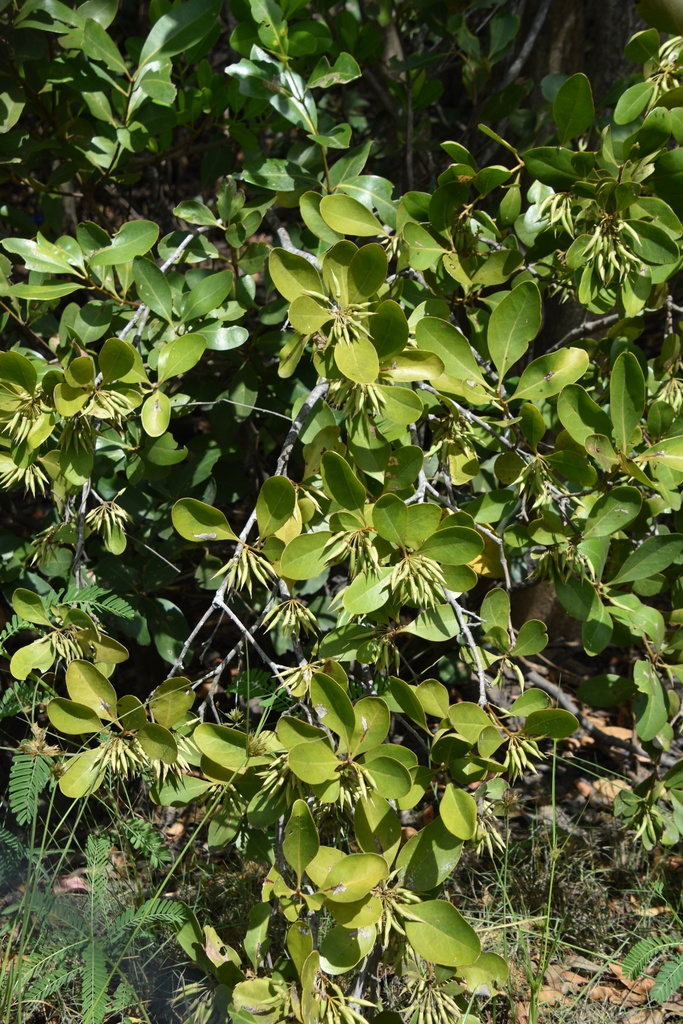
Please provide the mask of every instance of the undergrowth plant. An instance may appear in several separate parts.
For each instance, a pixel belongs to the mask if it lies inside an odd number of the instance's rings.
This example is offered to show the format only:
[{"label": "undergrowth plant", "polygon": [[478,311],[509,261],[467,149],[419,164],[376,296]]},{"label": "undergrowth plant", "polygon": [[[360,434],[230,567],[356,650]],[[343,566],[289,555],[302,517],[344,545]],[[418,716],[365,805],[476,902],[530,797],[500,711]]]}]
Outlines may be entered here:
[{"label": "undergrowth plant", "polygon": [[[113,0],[4,5],[0,176],[17,192],[0,258],[0,479],[32,523],[16,515],[3,541],[2,581],[12,612],[1,638],[9,680],[0,711],[13,730],[4,843],[10,858],[30,864],[31,896],[6,932],[4,1009],[11,1017],[71,986],[83,1020],[95,1024],[138,1003],[120,952],[172,925],[187,965],[207,979],[178,993],[200,1015],[242,1022],[475,1024],[479,993],[500,991],[508,971],[450,899],[448,884],[466,843],[495,858],[503,846],[504,790],[577,729],[577,718],[526,679],[526,667],[549,643],[545,622],[514,617],[515,592],[532,581],[546,581],[579,630],[590,677],[578,697],[597,708],[631,701],[637,751],[652,761],[647,781],[619,793],[616,810],[648,847],[683,835],[683,764],[670,755],[679,716],[683,622],[681,484],[683,477],[683,385],[676,285],[682,259],[683,26],[673,19],[636,33],[625,52],[638,71],[602,104],[583,73],[545,79],[543,111],[519,117],[520,91],[497,86],[495,67],[513,51],[521,20],[497,2],[462,3],[452,17],[432,4],[423,30],[418,10],[246,0],[225,13],[219,0],[150,4],[144,38],[132,34]],[[262,891],[233,943],[151,881],[115,914],[103,877],[113,839],[107,827],[134,787],[155,807],[192,809],[211,855],[227,851],[263,869]],[[433,72],[451,44],[462,59],[463,111],[485,117],[463,142],[440,137],[429,111],[444,87]],[[399,116],[406,167],[395,174],[395,140],[372,112],[364,89],[383,61],[383,39],[394,15],[405,44],[382,87]],[[175,155],[201,158],[198,193],[148,214],[133,205]],[[72,904],[41,883],[75,856],[86,810],[105,824],[85,841],[86,893]],[[173,869],[152,824],[133,816],[121,844],[145,855],[151,873]],[[551,339],[549,320],[567,317],[567,329]]]}]

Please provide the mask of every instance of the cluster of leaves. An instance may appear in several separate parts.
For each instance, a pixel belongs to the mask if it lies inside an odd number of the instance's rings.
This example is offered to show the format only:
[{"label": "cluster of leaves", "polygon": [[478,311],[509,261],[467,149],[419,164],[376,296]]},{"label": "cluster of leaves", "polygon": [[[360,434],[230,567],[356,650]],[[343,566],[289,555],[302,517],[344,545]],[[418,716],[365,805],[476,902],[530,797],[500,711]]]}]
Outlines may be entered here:
[{"label": "cluster of leaves", "polygon": [[[0,355],[0,474],[7,490],[23,488],[48,521],[40,534],[4,537],[2,580],[15,615],[3,637],[18,688],[10,714],[31,706],[28,687],[38,682],[52,732],[36,725],[15,756],[8,802],[19,824],[36,823],[38,798],[48,784],[79,803],[135,774],[148,782],[156,804],[204,808],[210,849],[233,847],[268,866],[261,902],[252,909],[240,951],[186,912],[175,921],[184,953],[214,982],[216,1003],[239,1021],[345,1024],[366,1020],[473,1020],[474,993],[504,983],[506,964],[487,951],[443,890],[466,842],[495,855],[503,841],[495,822],[506,785],[543,757],[540,741],[567,739],[578,723],[539,690],[525,690],[506,710],[489,705],[490,687],[512,681],[524,689],[524,661],[547,647],[547,627],[534,618],[513,629],[511,598],[530,578],[549,581],[567,615],[581,623],[584,653],[597,667],[579,696],[596,707],[632,700],[636,734],[654,764],[650,779],[619,797],[618,810],[649,846],[683,835],[683,773],[677,764],[660,771],[676,734],[683,639],[681,484],[683,477],[683,379],[673,286],[683,260],[681,37],[663,39],[654,27],[633,37],[626,55],[643,66],[642,80],[623,90],[612,116],[596,109],[589,80],[583,74],[544,83],[551,116],[527,143],[511,115],[514,143],[480,125],[502,163],[479,166],[471,145],[447,140],[428,151],[436,172],[423,191],[380,174],[362,109],[361,71],[372,74],[392,12],[382,4],[370,15],[257,0],[238,5],[227,72],[217,73],[206,58],[220,34],[219,3],[152,4],[153,26],[144,40],[116,40],[115,3],[89,0],[77,7],[27,2],[3,11],[12,57],[0,80],[8,117],[0,148],[1,173],[41,194],[42,232],[19,210],[0,260],[0,321],[9,345]],[[178,141],[199,138],[209,123],[221,126],[242,147],[210,199],[184,199],[172,213],[187,228],[164,234],[152,219],[131,218],[111,232],[89,218],[64,233],[58,198],[64,188],[91,203],[108,188],[132,187]],[[469,4],[445,26],[462,55],[463,81],[474,98],[513,46],[520,21],[493,2]],[[392,68],[388,94],[404,112],[407,142],[422,141],[441,85],[415,55]],[[135,695],[117,683],[116,668],[153,640],[164,668]],[[561,301],[580,313],[578,326],[548,345],[542,314]],[[246,667],[228,723],[213,701],[224,674],[238,660]],[[429,798],[439,815],[401,846],[401,816]],[[489,119],[510,115],[522,99],[517,84],[489,97]],[[600,671],[609,646],[635,652],[629,676]],[[485,57],[467,22],[488,7],[490,46]],[[109,975],[100,970],[89,998],[89,1015],[104,1013]],[[455,702],[446,685],[457,671],[474,699]],[[438,37],[444,14],[428,4],[428,30]],[[268,670],[252,692],[250,658]],[[254,694],[273,717],[252,720]],[[390,996],[375,978],[399,979]],[[180,588],[193,578],[194,604]]]}]

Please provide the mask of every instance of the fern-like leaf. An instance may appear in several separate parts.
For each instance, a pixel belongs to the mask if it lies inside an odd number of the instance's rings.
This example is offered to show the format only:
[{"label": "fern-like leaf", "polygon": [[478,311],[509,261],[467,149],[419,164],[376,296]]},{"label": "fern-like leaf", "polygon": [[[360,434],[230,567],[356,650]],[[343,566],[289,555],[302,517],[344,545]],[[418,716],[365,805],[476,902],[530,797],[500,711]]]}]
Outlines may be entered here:
[{"label": "fern-like leaf", "polygon": [[82,976],[81,1007],[83,1018],[83,1024],[102,1024],[105,1014],[107,999],[107,993],[108,971],[102,947],[92,938],[86,945],[84,952],[84,963]]},{"label": "fern-like leaf", "polygon": [[50,759],[40,755],[36,756],[22,753],[15,753],[10,770],[8,793],[10,808],[20,826],[33,822],[37,812],[38,800],[48,781],[52,776]]},{"label": "fern-like leaf", "polygon": [[623,961],[623,968],[624,972],[631,980],[635,980],[643,973],[645,969],[657,953],[661,950],[662,946],[661,942],[657,939],[652,937],[639,940],[629,951]]},{"label": "fern-like leaf", "polygon": [[14,681],[0,698],[0,721],[8,717],[12,717],[23,712],[34,708],[37,703],[48,698],[50,694],[48,690],[36,686],[35,682],[24,682]]},{"label": "fern-like leaf", "polygon": [[660,1004],[666,1002],[672,995],[683,983],[683,956],[676,960],[670,960],[663,964],[657,975],[656,982],[651,991],[651,995],[654,1000]]},{"label": "fern-like leaf", "polygon": [[185,904],[157,898],[151,898],[136,909],[131,907],[127,908],[114,922],[112,930],[107,936],[107,942],[119,943],[125,933],[134,930],[143,935],[149,935],[155,927],[178,929],[188,921],[188,909]]},{"label": "fern-like leaf", "polygon": [[5,828],[0,827],[0,884],[5,884],[12,879],[18,867],[26,857],[28,852],[19,838]]},{"label": "fern-like leaf", "polygon": [[23,630],[30,630],[36,628],[15,614],[6,624],[0,634],[0,652],[5,655],[8,653],[5,648],[5,642],[12,637]]},{"label": "fern-like leaf", "polygon": [[55,595],[52,603],[74,605],[88,611],[110,614],[120,618],[129,619],[133,618],[136,613],[132,606],[124,599],[100,587],[94,582],[78,590],[74,585]]}]

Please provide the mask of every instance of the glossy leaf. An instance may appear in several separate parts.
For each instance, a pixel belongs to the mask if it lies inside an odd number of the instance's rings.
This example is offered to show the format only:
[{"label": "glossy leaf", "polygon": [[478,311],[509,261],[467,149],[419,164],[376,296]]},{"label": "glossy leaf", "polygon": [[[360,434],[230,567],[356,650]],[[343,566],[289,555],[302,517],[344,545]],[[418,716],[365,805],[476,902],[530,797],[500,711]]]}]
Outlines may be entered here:
[{"label": "glossy leaf", "polygon": [[508,371],[525,353],[530,343],[536,336],[540,328],[541,320],[541,303],[539,289],[534,282],[524,282],[505,295],[492,312],[488,325],[487,336],[489,353],[502,380]]},{"label": "glossy leaf", "polygon": [[294,512],[296,504],[296,492],[291,482],[283,476],[274,476],[264,482],[259,493],[256,504],[256,511],[260,537],[264,538],[274,534],[289,521]]},{"label": "glossy leaf", "polygon": [[443,900],[430,900],[411,907],[411,920],[405,920],[405,929],[408,940],[417,954],[430,962],[450,967],[466,966],[474,963],[481,952],[480,942],[474,930],[467,923],[453,905]]},{"label": "glossy leaf", "polygon": [[512,401],[523,398],[527,401],[539,401],[556,394],[582,377],[588,367],[589,359],[587,352],[577,348],[565,348],[556,352],[547,354],[534,360],[524,369],[514,393],[510,396]]},{"label": "glossy leaf", "polygon": [[294,802],[289,819],[284,830],[284,838],[282,848],[285,859],[295,872],[299,883],[307,866],[317,854],[320,845],[317,830],[307,803],[300,799]]},{"label": "glossy leaf", "polygon": [[607,494],[599,498],[592,507],[586,519],[584,530],[584,538],[608,536],[626,526],[636,518],[640,511],[642,502],[640,492],[635,488],[627,486],[622,486],[615,488]]},{"label": "glossy leaf", "polygon": [[382,226],[375,216],[364,206],[359,202],[351,197],[340,193],[336,193],[332,195],[324,196],[320,205],[320,214],[329,227],[341,234],[362,237],[384,235]]},{"label": "glossy leaf", "polygon": [[591,127],[595,114],[591,85],[585,75],[579,73],[572,76],[565,81],[558,91],[553,103],[553,118],[557,126],[560,144],[564,145],[569,141],[577,136],[581,135]]},{"label": "glossy leaf", "polygon": [[222,512],[211,506],[192,498],[182,498],[174,506],[172,512],[173,526],[180,535],[187,540],[198,542],[231,540],[236,542],[239,538],[232,530]]}]

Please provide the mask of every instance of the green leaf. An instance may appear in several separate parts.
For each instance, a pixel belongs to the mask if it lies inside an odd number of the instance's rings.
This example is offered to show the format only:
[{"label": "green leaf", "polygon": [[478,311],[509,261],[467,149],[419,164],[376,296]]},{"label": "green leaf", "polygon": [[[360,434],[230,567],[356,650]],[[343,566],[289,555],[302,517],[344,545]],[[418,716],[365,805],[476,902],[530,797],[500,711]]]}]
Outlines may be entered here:
[{"label": "green leaf", "polygon": [[34,393],[37,381],[37,372],[30,360],[17,352],[11,351],[0,353],[0,380],[15,384],[30,394]]},{"label": "green leaf", "polygon": [[10,661],[10,672],[16,679],[23,680],[35,669],[45,672],[51,669],[55,656],[48,636],[16,649]]},{"label": "green leaf", "polygon": [[431,269],[444,255],[446,251],[441,243],[435,239],[431,233],[424,227],[410,220],[403,229],[403,236],[409,247],[409,263],[412,268],[419,271]]},{"label": "green leaf", "polygon": [[630,124],[639,116],[648,104],[654,93],[655,85],[653,81],[649,80],[637,83],[625,90],[617,102],[613,116],[615,123],[619,125]]},{"label": "green leaf", "polygon": [[608,585],[625,584],[648,578],[672,565],[677,562],[683,550],[683,536],[676,534],[648,537],[629,557],[610,581]]},{"label": "green leaf", "polygon": [[481,949],[480,943],[475,931],[467,923],[453,905],[443,900],[432,900],[410,906],[411,919],[404,922],[406,935],[416,953],[428,961],[450,967],[468,966],[474,963],[480,955]]},{"label": "green leaf", "polygon": [[386,566],[379,569],[376,573],[372,571],[363,572],[358,575],[344,592],[343,603],[345,610],[352,615],[364,615],[386,605],[390,593],[389,584],[389,578],[392,572],[392,567]]},{"label": "green leaf", "polygon": [[536,337],[541,325],[541,303],[539,290],[535,283],[526,281],[505,295],[492,312],[488,325],[487,334],[489,352],[501,379],[505,377],[507,372],[526,352],[530,342]]},{"label": "green leaf", "polygon": [[444,790],[439,808],[441,818],[448,831],[461,840],[469,840],[475,835],[477,824],[477,805],[472,795],[448,782]]},{"label": "green leaf", "polygon": [[382,422],[396,427],[407,426],[418,421],[424,413],[424,407],[419,395],[415,392],[407,388],[397,386],[375,385],[381,399]]},{"label": "green leaf", "polygon": [[282,576],[291,580],[307,580],[317,577],[325,570],[327,563],[327,558],[324,550],[332,535],[329,531],[322,531],[299,535],[289,542],[283,551],[280,562]]},{"label": "green leaf", "polygon": [[629,245],[635,254],[646,263],[656,266],[667,264],[677,261],[680,256],[679,243],[673,239],[663,228],[654,223],[643,220],[626,220],[625,223],[636,233],[636,237],[630,240]]},{"label": "green leaf", "polygon": [[72,701],[90,708],[96,713],[99,718],[115,721],[117,713],[117,696],[114,688],[106,677],[92,664],[83,660],[75,659],[69,663],[66,673],[66,687]]},{"label": "green leaf", "polygon": [[89,18],[85,21],[80,46],[87,57],[103,62],[110,70],[124,76],[127,74],[127,66],[118,48],[103,26],[97,21]]},{"label": "green leaf", "polygon": [[141,410],[141,420],[143,428],[150,437],[160,437],[165,433],[169,425],[171,413],[171,402],[167,395],[160,391],[156,391],[145,400]]},{"label": "green leaf", "polygon": [[145,255],[157,241],[159,233],[158,225],[146,220],[135,220],[124,223],[112,239],[111,244],[95,251],[88,259],[89,265],[96,268],[115,266],[131,261],[136,257]]},{"label": "green leaf", "polygon": [[201,542],[212,540],[226,540],[237,541],[238,537],[231,529],[223,513],[211,506],[192,498],[179,499],[174,506],[172,512],[172,520],[174,528],[186,540]]},{"label": "green leaf", "polygon": [[189,0],[189,2],[179,5],[160,17],[155,23],[147,37],[140,53],[139,62],[140,70],[146,65],[163,57],[170,57],[190,49],[205,38],[213,26],[221,8],[220,0]]},{"label": "green leaf", "polygon": [[236,770],[243,768],[247,763],[248,758],[247,735],[242,731],[228,727],[204,722],[197,726],[193,734],[193,739],[200,752],[221,767]]},{"label": "green leaf", "polygon": [[545,709],[533,711],[529,714],[524,725],[524,731],[527,735],[547,737],[554,740],[565,739],[572,735],[579,727],[579,723],[576,717],[569,712],[562,709]]},{"label": "green leaf", "polygon": [[356,721],[352,704],[346,693],[335,679],[321,672],[316,672],[313,676],[310,686],[311,701],[318,719],[323,726],[340,737],[347,751],[349,750],[356,726]]},{"label": "green leaf", "polygon": [[607,436],[611,434],[612,424],[608,415],[594,401],[582,387],[576,384],[572,384],[563,389],[558,399],[557,410],[561,422],[572,438],[581,445],[585,445],[586,440],[589,436],[598,434]]},{"label": "green leaf", "polygon": [[328,740],[324,738],[298,744],[289,751],[288,760],[290,770],[301,780],[312,785],[317,785],[337,778],[337,770],[340,766],[340,762],[330,747]]},{"label": "green leaf", "polygon": [[428,732],[424,709],[416,694],[416,688],[397,677],[390,677],[389,691],[395,703],[393,710],[399,710],[406,714],[409,718],[423,729]]},{"label": "green leaf", "polygon": [[260,537],[264,538],[274,534],[289,521],[293,514],[296,504],[296,492],[291,482],[283,476],[274,476],[264,482],[257,498],[256,511]]},{"label": "green leaf", "polygon": [[96,791],[103,781],[106,773],[106,768],[102,766],[101,753],[99,749],[82,753],[70,760],[64,773],[59,780],[59,788],[63,795],[72,799],[79,799]]},{"label": "green leaf", "polygon": [[331,229],[325,222],[320,214],[320,205],[322,197],[318,192],[308,191],[301,197],[299,205],[301,216],[305,224],[314,235],[326,243],[334,245],[342,237],[339,233]]},{"label": "green leaf", "polygon": [[324,291],[320,275],[310,262],[301,256],[281,248],[274,248],[270,254],[268,264],[270,275],[275,286],[282,295],[291,302],[307,292],[314,292],[322,295]]},{"label": "green leaf", "polygon": [[651,461],[655,464],[660,463],[680,472],[683,472],[683,435],[660,440],[657,444],[650,447],[643,453],[635,458],[638,460],[644,460]]},{"label": "green leaf", "polygon": [[158,724],[149,722],[136,732],[136,739],[150,760],[159,760],[168,765],[176,763],[178,752],[176,741],[169,730]]},{"label": "green leaf", "polygon": [[512,704],[509,709],[509,714],[515,716],[525,716],[534,711],[547,709],[551,705],[551,700],[549,696],[541,690],[532,688],[524,691]]},{"label": "green leaf", "polygon": [[99,369],[102,376],[102,383],[106,385],[125,378],[135,366],[136,360],[136,351],[131,344],[116,338],[109,338],[104,343],[99,353],[98,360]]},{"label": "green leaf", "polygon": [[564,388],[582,377],[589,364],[588,352],[578,348],[563,348],[556,352],[550,353],[533,360],[523,371],[516,389],[510,397],[511,401],[523,398],[529,401],[540,401],[558,393]]},{"label": "green leaf", "polygon": [[402,848],[397,858],[395,866],[403,885],[417,892],[428,892],[440,884],[451,874],[461,855],[463,842],[449,832],[441,818],[437,818],[410,839]]},{"label": "green leaf", "polygon": [[171,729],[185,718],[186,714],[194,704],[194,692],[188,679],[184,677],[174,677],[166,680],[157,687],[149,703],[150,710],[156,722],[167,729]]},{"label": "green leaf", "polygon": [[321,473],[326,494],[344,509],[351,511],[359,511],[364,508],[366,495],[365,488],[355,475],[345,459],[335,452],[328,451],[323,454],[321,462]]},{"label": "green leaf", "polygon": [[4,249],[9,252],[17,254],[23,259],[26,269],[49,273],[67,273],[72,274],[74,270],[68,258],[68,254],[61,248],[47,241],[39,231],[35,240],[12,238],[4,239],[2,243]]},{"label": "green leaf", "polygon": [[170,286],[166,277],[152,260],[139,256],[134,259],[133,266],[133,276],[140,299],[145,304],[155,313],[169,323],[173,321],[172,296]]},{"label": "green leaf", "polygon": [[548,645],[548,631],[545,623],[536,619],[532,619],[525,622],[519,630],[515,644],[511,653],[516,657],[529,657],[541,652]]},{"label": "green leaf", "polygon": [[634,520],[640,512],[642,501],[640,492],[635,488],[627,486],[620,486],[599,498],[592,507],[586,519],[584,530],[584,538],[609,536],[615,532],[622,529]]},{"label": "green leaf", "polygon": [[47,704],[47,715],[52,725],[58,730],[69,735],[77,735],[100,732],[104,728],[97,713],[90,706],[62,698],[55,698]]},{"label": "green leaf", "polygon": [[645,384],[643,374],[637,357],[631,352],[625,351],[619,355],[614,365],[610,379],[610,411],[614,429],[614,437],[620,450],[626,454],[630,451],[631,439],[643,415],[645,403]]},{"label": "green leaf", "polygon": [[380,367],[376,351],[373,345],[366,337],[361,335],[350,342],[338,341],[334,348],[334,354],[335,362],[340,373],[348,379],[360,384],[373,384],[378,375]]},{"label": "green leaf", "polygon": [[454,610],[449,604],[442,604],[421,612],[416,619],[403,628],[402,632],[411,634],[432,642],[439,642],[450,640],[459,634],[461,630]]},{"label": "green leaf", "polygon": [[397,800],[409,793],[412,786],[412,779],[409,771],[404,765],[394,758],[389,756],[373,756],[369,760],[369,754],[366,763],[366,770],[370,776],[379,795],[390,799]]},{"label": "green leaf", "polygon": [[449,698],[448,691],[444,685],[435,679],[426,680],[419,684],[416,690],[416,694],[426,713],[434,716],[440,719],[448,716]]},{"label": "green leaf", "polygon": [[329,901],[343,903],[356,902],[370,893],[374,887],[388,875],[388,865],[383,857],[372,853],[359,853],[346,855],[333,866],[325,881],[322,890]]},{"label": "green leaf", "polygon": [[19,617],[27,622],[53,628],[52,623],[46,613],[42,600],[39,595],[27,590],[23,588],[17,588],[12,595],[12,608]]},{"label": "green leaf", "polygon": [[375,925],[368,925],[354,929],[337,925],[326,933],[320,945],[320,969],[326,973],[332,975],[344,974],[350,970],[371,952],[375,944],[377,935],[377,929]]},{"label": "green leaf", "polygon": [[375,794],[371,794],[359,800],[355,807],[353,823],[355,836],[362,852],[371,853],[381,852],[388,864],[392,864],[401,842],[401,822],[396,812],[385,799]]},{"label": "green leaf", "polygon": [[386,701],[377,697],[366,697],[357,701],[354,706],[355,726],[351,740],[350,751],[354,757],[381,745],[386,738],[390,725],[390,713]]},{"label": "green leaf", "polygon": [[439,528],[419,549],[419,553],[434,559],[441,564],[447,566],[467,564],[477,557],[484,549],[484,542],[481,536],[474,530],[451,523],[446,519]]},{"label": "green leaf", "polygon": [[179,376],[193,368],[200,360],[206,348],[206,339],[200,334],[186,334],[164,345],[161,349],[157,365],[158,383],[162,383],[173,377]]},{"label": "green leaf", "polygon": [[384,250],[378,243],[372,243],[361,246],[353,257],[348,269],[348,302],[353,303],[363,302],[378,291],[385,281],[387,274],[387,258]]},{"label": "green leaf", "polygon": [[305,869],[317,854],[320,846],[317,829],[306,801],[299,799],[294,802],[289,819],[284,829],[283,854],[287,862],[295,871],[299,885]]},{"label": "green leaf", "polygon": [[322,197],[320,208],[320,214],[329,227],[341,234],[359,237],[385,235],[384,229],[375,216],[364,206],[352,197],[339,193]]},{"label": "green leaf", "polygon": [[572,76],[565,81],[558,91],[553,104],[553,118],[557,126],[560,144],[564,146],[569,141],[585,132],[591,127],[595,114],[591,85],[587,77],[580,73]]},{"label": "green leaf", "polygon": [[355,59],[349,53],[341,52],[335,61],[334,65],[330,66],[329,60],[324,55],[317,63],[307,83],[307,88],[328,88],[334,85],[346,84],[360,77],[361,71]]},{"label": "green leaf", "polygon": [[173,215],[178,218],[185,220],[187,223],[206,226],[219,227],[220,223],[212,212],[204,203],[194,200],[181,202],[173,211]]},{"label": "green leaf", "polygon": [[582,151],[576,152],[557,146],[539,147],[527,150],[523,158],[526,167],[532,177],[558,191],[568,191],[578,180],[588,177],[594,165],[596,157],[595,153]]},{"label": "green leaf", "polygon": [[309,295],[301,295],[292,301],[289,312],[289,319],[293,328],[305,335],[313,334],[321,330],[321,328],[333,318],[333,310],[328,306],[323,304],[317,299]]}]

